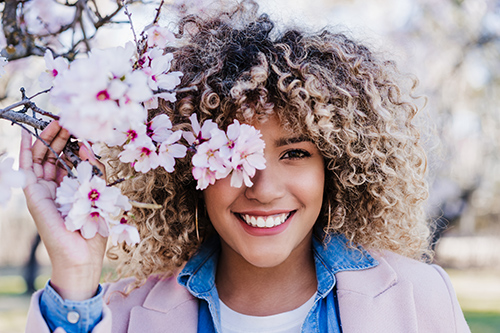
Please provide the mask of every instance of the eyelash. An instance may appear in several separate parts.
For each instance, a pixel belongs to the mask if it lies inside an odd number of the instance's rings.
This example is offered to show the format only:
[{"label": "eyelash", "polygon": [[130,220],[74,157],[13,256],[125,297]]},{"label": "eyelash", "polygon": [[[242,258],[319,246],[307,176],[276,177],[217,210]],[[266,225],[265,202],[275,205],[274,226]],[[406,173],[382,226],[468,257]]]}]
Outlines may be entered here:
[{"label": "eyelash", "polygon": [[[310,157],[311,155],[308,151],[301,149],[291,149],[287,151],[281,156],[281,159],[290,159],[292,160],[306,158]],[[291,154],[297,155],[301,155],[299,156],[291,156],[287,157],[287,155],[293,155]]]}]

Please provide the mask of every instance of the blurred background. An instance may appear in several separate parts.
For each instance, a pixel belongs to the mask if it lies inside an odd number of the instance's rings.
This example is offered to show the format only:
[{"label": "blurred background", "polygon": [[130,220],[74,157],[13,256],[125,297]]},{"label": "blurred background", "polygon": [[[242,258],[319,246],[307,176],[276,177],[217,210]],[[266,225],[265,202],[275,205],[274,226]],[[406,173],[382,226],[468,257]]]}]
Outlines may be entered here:
[{"label": "blurred background", "polygon": [[[398,63],[402,71],[415,74],[421,82],[415,94],[427,96],[427,102],[421,99],[421,105],[425,106],[417,119],[429,157],[428,179],[431,193],[427,207],[429,218],[435,231],[435,262],[444,267],[450,276],[472,332],[500,332],[500,0],[267,0],[259,2],[263,11],[268,13],[284,26],[310,26],[314,31],[327,27],[347,33]],[[49,262],[42,244],[38,244],[36,230],[28,214],[21,191],[14,191],[13,197],[7,205],[0,208],[0,333],[22,332],[30,295],[34,288],[42,288],[50,275]],[[36,78],[44,68],[43,58],[31,57],[10,62],[5,68],[7,72],[0,80],[0,108],[20,100],[19,87],[24,86],[30,96],[40,90]],[[129,25],[120,25],[99,30],[94,42],[97,47],[121,45],[132,38]],[[20,129],[0,120],[0,150],[17,159]],[[144,25],[150,22],[158,2],[130,6],[136,30],[140,31]],[[189,0],[182,6],[175,2],[175,8],[186,11],[204,10],[209,1]],[[171,21],[170,9],[164,8],[160,23],[166,25]],[[113,5],[111,0],[96,1],[105,7]],[[44,106],[44,95],[36,103]],[[5,47],[5,39],[0,38],[1,47]],[[34,18],[43,13],[34,12]]]}]

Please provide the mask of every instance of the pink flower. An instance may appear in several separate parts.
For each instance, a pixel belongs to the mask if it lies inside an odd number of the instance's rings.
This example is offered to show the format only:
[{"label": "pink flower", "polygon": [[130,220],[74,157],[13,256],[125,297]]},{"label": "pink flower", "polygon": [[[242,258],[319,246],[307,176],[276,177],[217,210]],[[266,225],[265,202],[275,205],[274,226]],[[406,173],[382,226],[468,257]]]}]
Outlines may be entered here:
[{"label": "pink flower", "polygon": [[160,145],[158,154],[159,158],[159,162],[162,167],[164,167],[167,172],[173,172],[175,164],[175,158],[183,158],[186,154],[187,148],[180,144],[175,143],[182,138],[182,131],[177,131],[173,133]]},{"label": "pink flower", "polygon": [[113,226],[110,231],[111,240],[112,244],[116,246],[119,242],[126,242],[129,247],[140,242],[140,237],[138,231],[135,227],[128,225],[124,223],[120,223],[120,224]]},{"label": "pink flower", "polygon": [[50,93],[53,104],[60,108],[60,124],[78,138],[94,142],[100,142],[115,141],[113,129],[120,129],[124,127],[123,123],[141,121],[147,118],[147,112],[141,103],[148,101],[153,95],[147,83],[147,76],[140,71],[132,71],[132,59],[135,55],[135,47],[131,44],[127,44],[125,48],[121,47],[102,50],[93,50],[88,58],[80,58],[72,62],[69,69],[57,75],[53,81],[53,88]]},{"label": "pink flower", "polygon": [[261,170],[265,168],[265,164],[264,151],[265,143],[261,138],[260,132],[253,127],[247,124],[240,124],[236,119],[233,124],[228,127],[228,134],[232,137],[229,139],[230,145],[226,147],[230,162],[233,171],[231,181],[231,186],[240,188],[243,182],[249,187],[253,185],[250,179],[255,175],[256,169]]},{"label": "pink flower", "polygon": [[171,42],[175,41],[175,37],[172,32],[167,29],[168,28],[161,27],[157,25],[153,25],[145,31],[147,37],[147,41],[148,47],[155,47],[164,48]]},{"label": "pink flower", "polygon": [[[171,62],[173,58],[173,54],[169,53],[165,54],[163,50],[158,48],[153,48],[146,53],[141,60],[142,60],[142,72],[146,74],[148,78],[148,84],[151,90],[155,91],[159,89],[168,90],[172,91],[181,82],[180,78],[183,74],[180,72],[169,72],[170,70]],[[164,92],[153,95],[155,96],[145,104],[148,109],[158,108],[158,97],[171,102],[176,102],[176,96],[175,92]]]},{"label": "pink flower", "polygon": [[39,77],[40,86],[44,89],[50,88],[54,79],[61,73],[66,72],[69,68],[69,63],[66,59],[62,57],[58,57],[54,59],[51,50],[46,50],[44,57],[46,68],[45,72],[42,72]]},{"label": "pink flower", "polygon": [[92,166],[87,162],[81,162],[77,168],[78,176],[75,180],[66,176],[56,192],[56,201],[59,205],[59,210],[65,219],[65,225],[68,230],[73,231],[79,230],[84,238],[93,238],[97,232],[106,238],[109,234],[109,223],[114,223],[114,219],[124,211],[130,210],[131,206],[126,197],[122,195],[118,188],[108,187],[103,179],[92,175]]},{"label": "pink flower", "polygon": [[0,158],[0,205],[4,204],[10,199],[11,195],[11,188],[16,187],[23,187],[25,183],[25,174],[21,171],[16,171],[12,169],[14,161],[12,158],[6,158],[2,161]]},{"label": "pink flower", "polygon": [[211,170],[207,167],[193,167],[192,173],[194,178],[194,179],[198,180],[196,189],[203,190],[208,187],[209,184],[214,184],[216,180],[216,172]]},{"label": "pink flower", "polygon": [[146,136],[141,140],[139,140],[133,143],[128,144],[124,146],[124,150],[119,154],[119,158],[121,162],[127,163],[131,163],[134,168],[137,172],[145,173],[152,169],[155,169],[159,166],[160,160],[156,151],[156,147],[153,142],[152,139]]},{"label": "pink flower", "polygon": [[133,121],[135,122],[128,121],[124,121],[118,125],[119,127],[115,129],[112,136],[105,142],[109,146],[120,146],[124,144],[130,144],[142,139],[142,137],[146,136],[147,128],[143,121]]},{"label": "pink flower", "polygon": [[160,114],[152,119],[147,125],[147,134],[156,142],[160,143],[164,141],[171,136],[172,132],[172,124],[169,117],[164,114]]},{"label": "pink flower", "polygon": [[203,126],[200,126],[198,121],[197,116],[194,112],[189,118],[191,122],[192,128],[192,132],[184,132],[183,136],[190,145],[196,146],[210,139],[211,137],[211,131],[214,129],[218,129],[217,124],[212,122],[212,120],[208,120],[204,121]]},{"label": "pink flower", "polygon": [[210,133],[211,138],[209,140],[202,143],[197,147],[197,153],[193,156],[192,161],[193,166],[203,168],[208,168],[212,171],[224,173],[226,169],[225,159],[220,155],[220,148],[224,146],[227,142],[227,139],[225,133],[217,128],[214,128]]}]

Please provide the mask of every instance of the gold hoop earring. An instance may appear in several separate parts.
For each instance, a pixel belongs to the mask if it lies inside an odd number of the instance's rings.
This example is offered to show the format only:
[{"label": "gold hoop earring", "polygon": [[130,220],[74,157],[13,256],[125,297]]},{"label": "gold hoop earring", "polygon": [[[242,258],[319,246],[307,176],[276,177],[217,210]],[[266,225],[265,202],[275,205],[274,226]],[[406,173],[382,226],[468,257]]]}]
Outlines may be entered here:
[{"label": "gold hoop earring", "polygon": [[199,241],[200,239],[199,234],[199,230],[198,213],[198,204],[196,204],[195,211],[195,224],[197,240]]},{"label": "gold hoop earring", "polygon": [[327,226],[329,230],[331,226],[331,205],[329,200],[328,205],[328,222]]}]

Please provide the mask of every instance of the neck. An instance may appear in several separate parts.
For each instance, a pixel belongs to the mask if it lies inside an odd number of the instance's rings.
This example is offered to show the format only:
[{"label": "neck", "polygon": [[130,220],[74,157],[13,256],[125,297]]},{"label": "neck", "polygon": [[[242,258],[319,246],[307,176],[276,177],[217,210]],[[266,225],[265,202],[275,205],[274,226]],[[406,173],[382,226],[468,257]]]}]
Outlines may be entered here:
[{"label": "neck", "polygon": [[258,267],[254,266],[233,250],[221,239],[221,252],[217,269],[216,283],[220,299],[229,307],[235,311],[248,315],[259,316],[271,315],[293,310],[301,306],[316,292],[317,284],[314,261],[311,247],[312,236],[308,235],[298,247],[294,249],[285,261],[274,267]]}]

